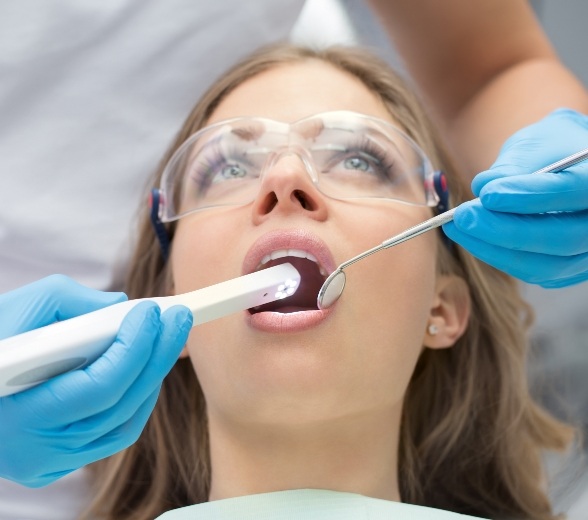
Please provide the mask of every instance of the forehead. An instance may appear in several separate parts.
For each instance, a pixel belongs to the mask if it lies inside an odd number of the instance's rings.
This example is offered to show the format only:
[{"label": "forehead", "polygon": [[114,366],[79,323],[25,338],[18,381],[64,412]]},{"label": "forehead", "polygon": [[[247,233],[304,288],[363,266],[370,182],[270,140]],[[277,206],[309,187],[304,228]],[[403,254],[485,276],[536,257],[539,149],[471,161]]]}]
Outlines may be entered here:
[{"label": "forehead", "polygon": [[291,122],[322,112],[342,110],[348,110],[373,116],[395,123],[382,101],[359,80],[350,74],[322,61],[316,60],[308,60],[303,62],[279,65],[247,80],[233,91],[222,101],[209,119],[208,124],[235,117],[248,116],[264,117],[280,121]]}]

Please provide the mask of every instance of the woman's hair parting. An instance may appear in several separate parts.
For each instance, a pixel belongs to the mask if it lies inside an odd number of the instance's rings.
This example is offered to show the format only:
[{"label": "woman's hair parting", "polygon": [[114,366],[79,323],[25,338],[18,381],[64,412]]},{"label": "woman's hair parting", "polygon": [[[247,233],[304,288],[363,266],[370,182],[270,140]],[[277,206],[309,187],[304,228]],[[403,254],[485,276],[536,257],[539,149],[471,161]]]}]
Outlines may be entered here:
[{"label": "woman's hair parting", "polygon": [[[527,331],[532,312],[519,296],[516,281],[470,256],[457,246],[444,247],[439,232],[438,271],[463,277],[469,287],[472,308],[467,330],[451,349],[424,349],[405,395],[399,445],[399,479],[402,502],[495,519],[554,520],[547,494],[541,456],[544,450],[564,450],[572,438],[573,430],[553,418],[532,400],[526,382]],[[138,441],[123,452],[92,465],[96,495],[88,514],[93,518],[137,520],[151,519],[168,510],[208,501],[211,475],[205,399],[189,359],[180,359],[164,382],[154,412]],[[150,181],[149,188],[158,186],[164,165],[175,151],[191,134],[203,127],[223,98],[248,79],[273,68],[315,59],[354,76],[381,100],[403,129],[427,154],[434,165],[446,173],[453,206],[469,198],[468,191],[452,164],[428,116],[409,85],[384,62],[362,49],[339,47],[316,50],[282,44],[264,48],[233,67],[210,87],[194,108]],[[127,291],[130,298],[163,295],[170,287],[171,275],[149,221],[148,207],[140,215],[138,239],[129,269]],[[167,226],[173,244],[174,222]]]}]

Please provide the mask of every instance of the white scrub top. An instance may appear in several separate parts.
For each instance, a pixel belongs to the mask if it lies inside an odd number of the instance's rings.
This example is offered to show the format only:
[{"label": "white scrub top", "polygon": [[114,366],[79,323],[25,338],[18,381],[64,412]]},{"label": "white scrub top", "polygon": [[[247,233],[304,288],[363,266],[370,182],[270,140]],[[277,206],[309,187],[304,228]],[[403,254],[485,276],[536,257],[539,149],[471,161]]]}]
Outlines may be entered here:
[{"label": "white scrub top", "polygon": [[303,6],[305,0],[140,0],[5,0],[0,3],[0,287],[0,294],[55,272],[67,274],[79,282],[98,289],[121,288],[122,267],[130,250],[129,233],[146,181],[199,96],[228,67],[263,44],[287,38]]},{"label": "white scrub top", "polygon": [[[119,288],[128,251],[132,222],[146,181],[201,93],[233,63],[263,44],[287,38],[303,7],[304,0],[164,0],[3,0],[0,9],[0,294],[52,273],[65,273],[79,282],[98,289]],[[83,469],[43,489],[31,489],[0,479],[0,520],[76,520],[91,496]]]},{"label": "white scrub top", "polygon": [[285,491],[241,497],[210,502],[187,507],[171,511],[159,516],[158,520],[295,520],[301,519],[308,520],[464,520],[478,518],[441,510],[366,497],[361,495],[323,490],[308,490]]}]

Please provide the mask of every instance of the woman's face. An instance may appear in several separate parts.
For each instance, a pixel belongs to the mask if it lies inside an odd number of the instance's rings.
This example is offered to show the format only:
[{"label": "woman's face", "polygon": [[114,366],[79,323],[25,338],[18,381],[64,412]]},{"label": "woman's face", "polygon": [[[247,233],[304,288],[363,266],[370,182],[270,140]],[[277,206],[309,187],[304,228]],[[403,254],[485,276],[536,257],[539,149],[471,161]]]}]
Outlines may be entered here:
[{"label": "woman's face", "polygon": [[[436,304],[436,238],[432,232],[370,257],[347,269],[347,285],[341,299],[327,311],[239,313],[193,328],[187,349],[207,400],[208,413],[242,423],[298,424],[352,416],[376,410],[385,412],[400,409],[402,399],[423,344],[430,315]],[[256,200],[244,206],[200,211],[178,221],[171,259],[175,293],[184,293],[254,271],[263,257],[277,250],[294,249],[313,254],[329,272],[342,262],[431,216],[430,209],[389,201],[329,199],[317,190],[300,159],[292,155],[284,157],[265,173]],[[320,61],[282,65],[246,81],[221,102],[208,123],[239,116],[260,116],[289,123],[325,111],[350,110],[395,123],[381,101],[352,76]]]}]

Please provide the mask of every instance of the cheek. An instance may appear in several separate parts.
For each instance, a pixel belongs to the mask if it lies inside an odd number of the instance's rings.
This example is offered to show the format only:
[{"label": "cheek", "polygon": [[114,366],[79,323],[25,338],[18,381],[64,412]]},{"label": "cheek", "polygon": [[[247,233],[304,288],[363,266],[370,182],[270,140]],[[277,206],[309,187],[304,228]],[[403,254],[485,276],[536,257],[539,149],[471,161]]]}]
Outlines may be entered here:
[{"label": "cheek", "polygon": [[[174,293],[178,294],[195,290],[239,276],[240,272],[240,264],[235,261],[235,255],[230,253],[233,247],[227,249],[227,244],[232,244],[238,251],[243,230],[236,224],[245,220],[242,216],[234,215],[234,211],[226,211],[218,214],[196,215],[185,217],[179,221],[174,237],[170,260],[173,275]],[[235,316],[228,316],[222,319],[200,325],[192,330],[187,343],[189,354],[198,378],[204,388],[208,388],[210,381],[226,381],[234,368],[229,367],[226,360],[233,358],[227,355],[225,346],[230,345],[232,339],[239,336],[235,328]]]},{"label": "cheek", "polygon": [[[345,291],[356,291],[359,296],[353,299],[366,309],[378,310],[379,315],[406,316],[427,314],[434,290],[436,274],[436,233],[424,234],[408,241],[378,252],[347,268],[347,283]],[[385,213],[381,208],[367,209],[348,225],[349,236],[359,237],[356,253],[366,250],[430,217],[429,209],[398,205],[390,208]]]},{"label": "cheek", "polygon": [[412,243],[403,244],[382,253],[381,257],[365,267],[361,282],[357,289],[357,301],[364,304],[357,307],[358,319],[381,324],[378,328],[373,327],[368,330],[378,340],[383,340],[386,336],[405,348],[420,348],[425,325],[433,302],[435,283],[435,263],[429,247],[425,247],[415,239]]},{"label": "cheek", "polygon": [[222,215],[202,217],[197,215],[190,217],[186,217],[179,222],[173,241],[170,259],[173,276],[174,292],[178,294],[196,290],[237,276],[234,265],[229,263],[228,255],[222,253],[226,250],[226,245],[233,242],[236,231],[234,226],[229,225],[230,219],[220,217]]},{"label": "cheek", "polygon": [[[340,301],[349,334],[354,334],[355,340],[362,348],[358,350],[358,363],[363,365],[382,397],[399,398],[404,392],[423,347],[422,342],[431,307],[434,303],[436,271],[436,238],[434,233],[429,233],[375,254],[348,268],[346,289],[343,297]],[[364,227],[363,246],[367,249],[420,221],[418,216],[396,214],[385,222],[372,220],[368,238]]]}]

